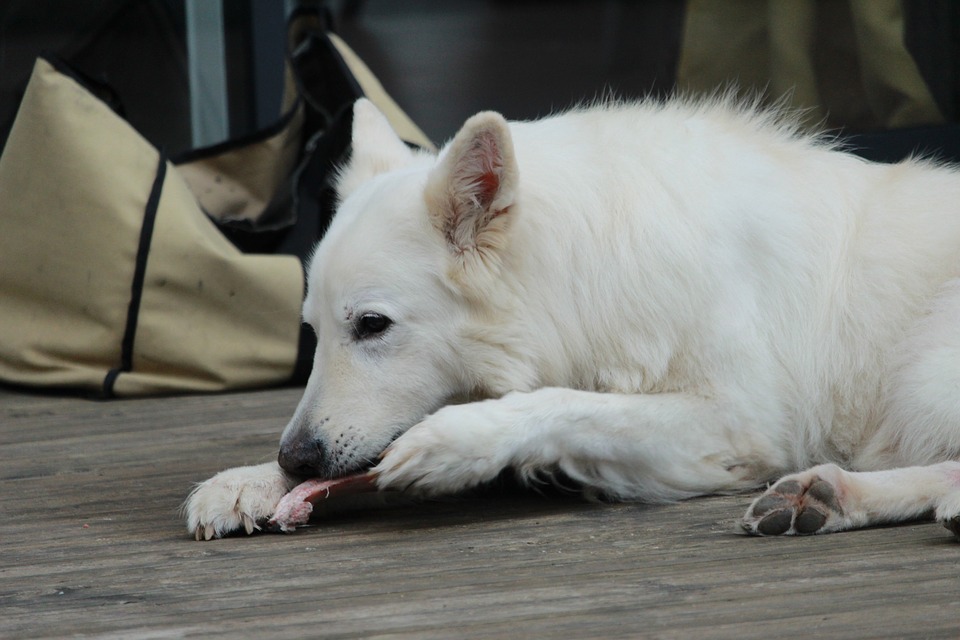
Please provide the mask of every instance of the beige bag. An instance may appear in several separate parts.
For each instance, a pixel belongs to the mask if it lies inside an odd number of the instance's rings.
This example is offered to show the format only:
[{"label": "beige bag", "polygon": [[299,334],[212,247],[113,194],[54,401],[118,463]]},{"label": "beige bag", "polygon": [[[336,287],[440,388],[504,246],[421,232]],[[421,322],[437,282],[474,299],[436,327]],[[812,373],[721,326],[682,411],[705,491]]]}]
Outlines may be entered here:
[{"label": "beige bag", "polygon": [[[271,134],[243,145],[195,154],[179,168],[167,159],[57,62],[41,58],[36,65],[0,162],[0,380],[19,385],[78,388],[118,396],[195,391],[217,391],[303,380],[309,369],[311,345],[301,343],[300,307],[304,288],[301,261],[293,255],[259,255],[241,252],[213,221],[240,222],[256,232],[260,222],[271,232],[276,216],[297,199],[295,173],[309,169],[310,158],[301,157],[306,138],[314,145],[330,132],[303,132],[305,107],[297,105]],[[356,59],[347,73],[355,75],[358,87],[394,118],[397,128],[416,142],[429,144]],[[323,34],[332,51],[343,52],[337,64],[353,55],[341,41]],[[298,238],[292,240],[308,247],[316,238]]]}]

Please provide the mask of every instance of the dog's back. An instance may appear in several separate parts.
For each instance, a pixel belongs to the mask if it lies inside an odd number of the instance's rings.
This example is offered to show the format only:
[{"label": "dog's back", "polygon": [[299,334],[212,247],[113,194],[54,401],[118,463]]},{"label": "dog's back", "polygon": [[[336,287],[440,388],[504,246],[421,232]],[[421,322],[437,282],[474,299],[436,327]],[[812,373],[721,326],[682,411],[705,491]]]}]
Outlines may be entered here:
[{"label": "dog's back", "polygon": [[[883,396],[903,342],[960,267],[960,174],[921,160],[881,166],[841,152],[825,138],[801,134],[788,118],[720,101],[716,102],[602,106],[541,121],[511,125],[522,185],[505,259],[504,282],[523,310],[515,321],[531,323],[528,339],[542,342],[544,385],[579,386],[599,391],[711,393],[718,384],[754,407],[790,455],[781,462],[795,467],[832,459],[879,467],[891,461],[857,455],[883,419]],[[539,321],[544,317],[558,318],[553,332]]]}]

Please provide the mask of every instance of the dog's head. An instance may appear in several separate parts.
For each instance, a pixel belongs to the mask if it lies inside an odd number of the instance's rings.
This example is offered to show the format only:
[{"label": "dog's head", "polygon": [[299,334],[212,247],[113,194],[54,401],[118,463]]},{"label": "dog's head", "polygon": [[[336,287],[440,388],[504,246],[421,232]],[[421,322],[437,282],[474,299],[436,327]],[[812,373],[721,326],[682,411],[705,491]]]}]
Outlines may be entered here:
[{"label": "dog's head", "polygon": [[507,122],[498,114],[484,113],[472,117],[439,156],[411,151],[396,135],[383,115],[369,102],[361,99],[354,107],[352,157],[339,176],[339,209],[310,263],[303,319],[315,329],[318,344],[313,369],[303,397],[281,440],[280,465],[295,475],[334,477],[369,467],[392,440],[437,408],[463,397],[503,393],[516,383],[503,380],[503,357],[492,358],[488,351],[505,348],[483,335],[493,313],[484,301],[486,289],[497,281],[501,257],[517,195],[518,173]]}]

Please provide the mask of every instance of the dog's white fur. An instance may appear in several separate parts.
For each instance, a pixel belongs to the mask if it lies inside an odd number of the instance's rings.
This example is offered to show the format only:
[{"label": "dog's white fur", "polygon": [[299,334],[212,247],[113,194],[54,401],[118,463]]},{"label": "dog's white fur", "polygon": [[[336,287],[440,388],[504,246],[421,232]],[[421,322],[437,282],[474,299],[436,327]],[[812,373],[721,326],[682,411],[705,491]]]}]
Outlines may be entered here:
[{"label": "dog's white fur", "polygon": [[[559,470],[609,499],[660,501],[749,489],[814,464],[834,463],[865,474],[826,465],[793,477],[802,491],[772,490],[743,520],[749,530],[762,533],[809,532],[809,526],[793,522],[810,507],[827,519],[815,531],[828,531],[917,516],[935,508],[944,521],[960,513],[960,462],[960,415],[960,172],[920,160],[886,166],[865,162],[797,129],[788,116],[722,100],[605,104],[534,122],[510,123],[490,112],[473,116],[437,157],[409,151],[370,102],[355,107],[353,155],[339,182],[342,205],[310,265],[304,317],[318,333],[314,373],[280,446],[292,455],[318,447],[323,453],[319,474],[336,475],[376,464],[380,487],[449,494],[491,479],[510,466],[526,477]],[[273,464],[229,470],[200,485],[186,504],[188,528],[200,537],[218,536],[267,516],[296,479]],[[374,313],[392,320],[387,330],[360,338],[362,318]],[[762,526],[772,509],[788,526]]]}]

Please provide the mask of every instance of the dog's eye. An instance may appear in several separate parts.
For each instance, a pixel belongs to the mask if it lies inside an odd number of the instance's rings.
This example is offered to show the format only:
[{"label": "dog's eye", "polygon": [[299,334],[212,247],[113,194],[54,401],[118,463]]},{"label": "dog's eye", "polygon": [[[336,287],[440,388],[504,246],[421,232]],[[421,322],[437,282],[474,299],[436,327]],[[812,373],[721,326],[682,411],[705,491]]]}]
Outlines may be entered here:
[{"label": "dog's eye", "polygon": [[354,332],[357,338],[361,340],[377,336],[386,331],[392,323],[391,319],[383,315],[376,313],[365,313],[358,318],[354,325]]}]

